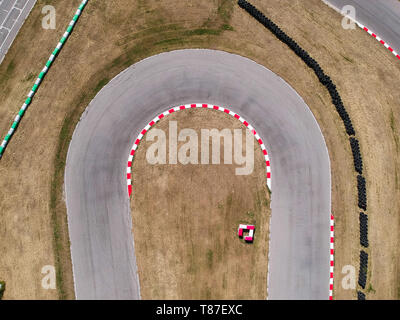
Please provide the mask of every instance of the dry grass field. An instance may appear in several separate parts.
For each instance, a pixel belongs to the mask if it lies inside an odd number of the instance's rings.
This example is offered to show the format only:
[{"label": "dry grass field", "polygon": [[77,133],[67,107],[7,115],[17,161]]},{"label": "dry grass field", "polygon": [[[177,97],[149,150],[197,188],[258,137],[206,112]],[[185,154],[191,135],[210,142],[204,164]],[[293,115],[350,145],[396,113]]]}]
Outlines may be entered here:
[{"label": "dry grass field", "polygon": [[[63,173],[69,141],[80,115],[94,95],[114,76],[136,61],[160,52],[185,48],[206,48],[223,50],[246,56],[274,71],[292,85],[309,106],[319,123],[329,150],[332,172],[332,206],[336,221],[335,299],[357,298],[354,290],[344,290],[341,286],[341,267],[351,264],[358,268],[359,243],[355,180],[350,149],[341,121],[330,102],[328,94],[310,71],[297,57],[231,0],[197,1],[151,0],[91,0],[73,33],[44,82],[0,162],[0,251],[2,255],[0,266],[0,278],[8,282],[4,299],[70,299],[74,297],[63,191]],[[400,64],[384,47],[361,30],[342,30],[341,16],[318,0],[277,0],[267,1],[255,0],[254,4],[277,23],[315,58],[336,83],[357,132],[363,154],[368,191],[368,205],[370,240],[370,260],[367,299],[381,298],[400,299],[399,261],[400,257],[398,246],[400,231],[399,147],[400,94],[396,81],[400,76]],[[4,136],[38,73],[63,33],[79,1],[51,1],[57,11],[57,30],[41,30],[41,7],[49,1],[39,0],[0,67],[0,134]],[[58,273],[58,290],[45,290],[41,288],[41,267],[50,264],[56,265]]]},{"label": "dry grass field", "polygon": [[[242,167],[235,164],[223,164],[224,139],[221,139],[221,164],[163,164],[151,165],[146,159],[146,151],[154,142],[146,140],[145,136],[136,152],[132,169],[133,175],[133,196],[131,201],[133,228],[142,299],[265,299],[267,294],[267,263],[269,240],[269,221],[270,217],[269,192],[266,186],[266,170],[264,158],[260,147],[254,137],[254,171],[249,175],[235,175],[235,168]],[[177,112],[160,121],[155,127],[164,131],[168,142],[169,121],[176,121],[178,129],[191,128],[200,136],[201,129],[242,129],[244,144],[246,127],[233,117],[218,111],[197,109]],[[253,244],[247,244],[237,236],[237,229],[240,223],[255,225],[256,231]],[[185,143],[179,141],[177,150]],[[169,152],[167,147],[167,160]]]}]

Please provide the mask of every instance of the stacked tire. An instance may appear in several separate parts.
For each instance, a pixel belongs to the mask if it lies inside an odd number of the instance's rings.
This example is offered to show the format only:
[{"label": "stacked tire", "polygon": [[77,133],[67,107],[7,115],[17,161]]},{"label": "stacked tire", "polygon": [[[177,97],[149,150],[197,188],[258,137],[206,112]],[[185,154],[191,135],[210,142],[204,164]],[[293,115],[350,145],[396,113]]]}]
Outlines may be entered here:
[{"label": "stacked tire", "polygon": [[[325,73],[316,60],[315,60],[291,38],[273,22],[247,1],[243,0],[239,0],[238,5],[245,10],[258,21],[273,33],[278,39],[284,43],[298,56],[302,59],[307,66],[313,70],[321,84],[326,87],[331,97],[332,102],[336,109],[344,125],[346,132],[349,137],[350,146],[352,151],[354,163],[354,168],[357,173],[358,207],[366,212],[367,208],[367,200],[366,183],[365,179],[362,175],[363,171],[363,164],[359,142],[354,136],[356,135],[352,122],[339,93],[331,78]],[[368,238],[368,216],[362,212],[360,214],[360,244],[365,248],[369,247]],[[360,255],[359,285],[365,289],[367,275],[368,255],[365,251],[361,250]],[[358,290],[358,300],[365,300],[365,294]]]},{"label": "stacked tire", "polygon": [[360,253],[360,262],[359,277],[358,284],[364,289],[365,289],[367,277],[368,265],[368,255],[365,251],[361,250]]},{"label": "stacked tire", "polygon": [[360,243],[362,247],[368,248],[369,244],[368,239],[368,217],[365,213],[361,212],[360,213],[359,219],[360,229]]},{"label": "stacked tire", "polygon": [[350,137],[350,143],[352,151],[353,156],[354,164],[355,171],[361,175],[363,170],[363,166],[362,157],[360,151],[359,143],[357,139],[353,137]]},{"label": "stacked tire", "polygon": [[363,292],[359,291],[357,291],[357,296],[358,300],[366,300],[365,294]]},{"label": "stacked tire", "polygon": [[358,175],[357,178],[358,197],[358,205],[360,209],[366,210],[367,208],[367,203],[366,186],[366,182],[364,177],[360,175]]},{"label": "stacked tire", "polygon": [[238,0],[238,5],[245,10],[274,34],[278,39],[284,43],[298,56],[304,61],[306,65],[312,69],[318,78],[321,84],[327,88],[331,96],[332,101],[335,106],[337,111],[343,122],[347,133],[349,136],[356,135],[350,118],[343,104],[335,85],[332,81],[329,76],[327,76],[323,70],[315,60],[291,38],[273,22],[252,5],[246,1],[242,0]]}]

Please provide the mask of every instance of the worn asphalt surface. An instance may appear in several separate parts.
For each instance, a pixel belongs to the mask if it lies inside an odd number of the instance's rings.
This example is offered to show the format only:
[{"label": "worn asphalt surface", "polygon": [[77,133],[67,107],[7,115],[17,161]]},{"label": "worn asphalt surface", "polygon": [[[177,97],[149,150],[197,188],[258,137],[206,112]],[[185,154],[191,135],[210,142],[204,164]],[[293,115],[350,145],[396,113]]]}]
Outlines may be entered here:
[{"label": "worn asphalt surface", "polygon": [[253,125],[264,141],[270,155],[272,174],[272,209],[268,291],[270,299],[329,299],[329,267],[330,193],[331,187],[329,158],[325,142],[315,118],[303,100],[286,82],[264,67],[248,59],[221,51],[203,50],[179,50],[148,58],[130,67],[115,78],[99,92],[82,116],[73,136],[68,153],[65,177],[65,185],[72,258],[77,299],[139,299],[140,295],[131,226],[130,205],[127,193],[126,178],[126,166],[131,147],[139,132],[157,115],[172,106],[190,103],[210,103],[227,107],[241,115]]},{"label": "worn asphalt surface", "polygon": [[[268,291],[270,299],[327,299],[329,278],[329,242],[330,178],[329,159],[323,138],[315,120],[302,99],[281,79],[263,67],[245,58],[225,53],[206,50],[185,50],[163,54],[149,58],[129,68],[108,84],[95,98],[84,113],[71,141],[66,170],[66,195],[76,293],[77,299],[140,299],[140,292],[131,227],[130,208],[126,190],[126,163],[132,143],[139,131],[156,115],[171,106],[196,102],[206,102],[226,106],[242,115],[256,128],[268,148],[272,169],[272,212]],[[345,4],[356,7],[356,20],[370,28],[400,53],[400,3],[396,0],[323,0],[340,10]],[[0,64],[36,1],[37,0],[0,0]]]}]

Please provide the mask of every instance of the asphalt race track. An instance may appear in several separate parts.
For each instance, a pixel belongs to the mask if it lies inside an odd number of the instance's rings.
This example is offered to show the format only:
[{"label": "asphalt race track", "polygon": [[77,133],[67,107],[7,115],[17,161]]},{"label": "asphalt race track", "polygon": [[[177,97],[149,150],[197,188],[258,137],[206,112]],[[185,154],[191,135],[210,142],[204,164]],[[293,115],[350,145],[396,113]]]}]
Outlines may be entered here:
[{"label": "asphalt race track", "polygon": [[355,7],[356,11],[356,20],[369,28],[395,49],[400,54],[400,2],[397,0],[323,0],[340,10],[346,5],[351,5]]},{"label": "asphalt race track", "polygon": [[73,136],[68,153],[65,177],[65,187],[75,286],[76,299],[139,299],[140,295],[131,227],[130,207],[126,183],[126,164],[132,145],[138,134],[155,116],[173,106],[191,103],[210,103],[226,107],[239,114],[253,126],[262,138],[270,155],[272,175],[272,211],[268,293],[270,299],[329,299],[329,259],[331,191],[330,163],[327,149],[318,124],[304,101],[286,82],[264,67],[248,59],[221,51],[203,50],[179,50],[148,58],[130,67],[115,78],[99,92],[83,114]]}]

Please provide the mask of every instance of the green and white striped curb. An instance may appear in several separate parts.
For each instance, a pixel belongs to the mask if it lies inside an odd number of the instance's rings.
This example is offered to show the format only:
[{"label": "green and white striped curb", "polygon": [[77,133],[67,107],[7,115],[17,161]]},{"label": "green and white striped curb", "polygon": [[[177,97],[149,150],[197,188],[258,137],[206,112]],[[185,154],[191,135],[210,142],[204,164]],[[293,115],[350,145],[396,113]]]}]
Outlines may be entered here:
[{"label": "green and white striped curb", "polygon": [[40,73],[19,112],[15,118],[13,123],[11,127],[0,146],[0,160],[3,155],[5,149],[16,130],[26,110],[29,106],[39,87],[45,76],[56,58],[57,55],[61,50],[64,44],[72,32],[74,26],[77,22],[80,16],[88,1],[89,0],[83,0],[77,10],[66,31],[63,35],[58,44],[50,56],[44,67]]}]

